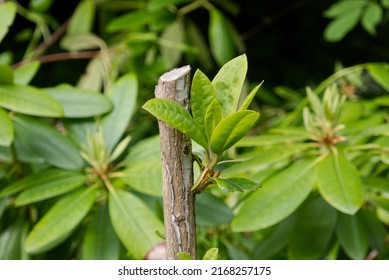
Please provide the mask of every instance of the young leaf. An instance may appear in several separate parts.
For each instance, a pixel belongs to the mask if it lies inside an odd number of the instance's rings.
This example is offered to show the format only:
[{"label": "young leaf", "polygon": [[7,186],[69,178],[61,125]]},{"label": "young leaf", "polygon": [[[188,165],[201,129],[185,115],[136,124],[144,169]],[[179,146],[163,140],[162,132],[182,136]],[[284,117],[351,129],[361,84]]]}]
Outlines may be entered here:
[{"label": "young leaf", "polygon": [[219,71],[212,81],[212,84],[216,92],[216,96],[218,100],[222,106],[223,110],[223,116],[226,117],[236,111],[243,85],[246,76],[247,70],[247,59],[246,55],[241,55],[231,60],[221,67]]},{"label": "young leaf", "polygon": [[212,248],[208,250],[205,254],[203,258],[203,260],[217,260],[218,258],[218,248]]},{"label": "young leaf", "polygon": [[279,222],[294,212],[301,203],[306,199],[314,185],[315,176],[313,172],[316,162],[312,160],[305,160],[296,163],[274,175],[264,182],[262,188],[256,190],[243,202],[242,206],[232,222],[232,229],[237,232],[246,231],[253,231],[269,227]]},{"label": "young leaf", "polygon": [[229,178],[225,179],[219,178],[215,179],[216,182],[219,187],[224,191],[228,192],[239,191],[241,192],[255,190],[259,188],[260,187],[262,187],[255,182],[244,178],[234,177],[233,178]]},{"label": "young leaf", "polygon": [[326,203],[322,198],[318,197],[303,206],[292,231],[290,236],[288,250],[288,255],[290,259],[301,259],[299,260],[317,259],[321,258],[327,250],[336,225],[337,215],[337,211]]},{"label": "young leaf", "polygon": [[86,215],[92,207],[95,200],[96,193],[96,189],[88,188],[87,189],[78,191],[67,196],[58,201],[38,222],[26,238],[25,247],[26,252],[30,254],[36,254],[48,251],[56,246],[66,239],[73,231]]},{"label": "young leaf", "polygon": [[0,106],[0,121],[1,125],[0,134],[0,146],[8,146],[13,142],[14,136],[14,130],[13,125],[8,115],[7,111],[3,110]]},{"label": "young leaf", "polygon": [[65,169],[73,170],[77,170],[84,167],[84,162],[80,155],[79,151],[73,142],[58,131],[52,127],[44,123],[34,119],[20,116],[14,117],[15,133],[17,137],[23,139],[23,143],[38,155],[46,160],[50,164],[53,166]]},{"label": "young leaf", "polygon": [[[30,183],[29,187],[18,195],[15,200],[15,206],[21,206],[40,201],[60,195],[71,191],[85,184],[88,177],[77,172],[58,171],[58,175],[57,178],[53,178],[48,182],[43,183],[41,180],[40,183],[32,185]],[[62,176],[67,173],[66,177]]]},{"label": "young leaf", "polygon": [[191,111],[194,119],[200,129],[204,131],[205,125],[205,118],[208,108],[212,102],[216,97],[215,91],[211,82],[205,74],[201,70],[197,70],[193,77],[191,89]]},{"label": "young leaf", "polygon": [[263,82],[263,81],[253,89],[252,90],[244,100],[241,105],[239,109],[239,111],[245,110],[248,109],[248,108],[251,103],[257,92],[261,86]]},{"label": "young leaf", "polygon": [[185,134],[196,142],[203,147],[207,149],[207,142],[202,132],[199,128],[194,120],[187,110],[181,106],[177,102],[166,99],[156,98],[148,101],[144,104],[142,108],[146,110],[153,115],[158,119],[166,123]]},{"label": "young leaf", "polygon": [[4,3],[4,2],[0,4],[0,42],[1,42],[7,33],[10,25],[12,24],[15,18],[17,7],[15,3],[9,2]]},{"label": "young leaf", "polygon": [[214,99],[209,106],[205,114],[205,129],[208,141],[210,139],[211,139],[212,134],[216,126],[219,124],[223,117],[222,107],[221,106],[217,99]]},{"label": "young leaf", "polygon": [[320,193],[327,202],[338,210],[347,214],[352,214],[356,213],[363,203],[364,197],[364,191],[360,176],[358,172],[352,164],[340,151],[335,153],[329,153],[317,166],[316,172],[318,188]]},{"label": "young leaf", "polygon": [[57,101],[44,91],[34,87],[29,86],[17,85],[4,85],[0,85],[0,106],[12,111],[36,116],[49,117],[62,117],[64,114],[63,108]]},{"label": "young leaf", "polygon": [[85,233],[82,245],[82,259],[87,260],[116,260],[119,258],[120,248],[120,243],[114,231],[110,220],[107,206],[103,204],[99,209],[93,219],[88,226]]},{"label": "young leaf", "polygon": [[109,193],[109,214],[114,229],[119,238],[128,251],[132,255],[137,259],[142,259],[150,249],[160,242],[159,238],[155,233],[156,230],[163,231],[163,225],[139,198],[128,192],[120,189],[116,189]]},{"label": "young leaf", "polygon": [[67,85],[61,85],[56,87],[44,89],[47,93],[51,95],[56,101],[60,103],[64,110],[64,116],[68,118],[83,118],[97,116],[108,112],[112,109],[112,105],[110,101],[103,95],[96,92],[81,89]]},{"label": "young leaf", "polygon": [[112,89],[108,95],[108,97],[113,104],[113,110],[108,114],[103,117],[101,123],[103,130],[105,144],[111,149],[115,146],[123,135],[128,126],[131,119],[136,109],[136,102],[138,91],[138,83],[136,75],[132,74],[129,74],[122,77],[115,82]]},{"label": "young leaf", "polygon": [[352,215],[340,214],[338,218],[336,233],[340,244],[347,254],[351,259],[360,260],[365,259],[368,249],[369,245],[366,230],[362,221],[358,214]]},{"label": "young leaf", "polygon": [[184,252],[178,252],[177,254],[178,260],[193,260],[193,257],[188,254]]},{"label": "young leaf", "polygon": [[232,146],[242,138],[254,125],[259,117],[259,113],[253,111],[247,110],[236,112],[221,121],[215,128],[212,134],[210,142],[210,147],[213,152],[217,154],[220,154]]}]

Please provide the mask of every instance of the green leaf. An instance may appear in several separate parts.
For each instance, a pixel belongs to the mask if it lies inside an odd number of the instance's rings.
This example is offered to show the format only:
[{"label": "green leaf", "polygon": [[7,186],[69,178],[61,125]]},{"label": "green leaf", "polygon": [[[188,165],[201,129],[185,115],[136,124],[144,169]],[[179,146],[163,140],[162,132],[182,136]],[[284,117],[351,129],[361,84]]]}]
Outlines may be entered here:
[{"label": "green leaf", "polygon": [[60,170],[62,171],[58,171],[57,177],[51,178],[51,180],[46,182],[38,181],[38,183],[32,184],[31,181],[28,184],[28,188],[19,194],[16,198],[14,202],[15,206],[21,206],[40,201],[60,195],[71,191],[84,185],[87,180],[87,176],[81,174],[77,172],[69,172]]},{"label": "green leaf", "polygon": [[139,10],[130,12],[120,16],[114,19],[108,23],[106,30],[111,33],[116,32],[122,31],[135,30],[153,21],[153,19],[158,18],[161,14],[162,10],[152,11]]},{"label": "green leaf", "polygon": [[5,2],[7,3],[1,3],[0,6],[0,42],[1,42],[7,33],[9,28],[13,22],[15,18],[17,7],[14,3],[10,2]]},{"label": "green leaf", "polygon": [[30,254],[36,254],[48,251],[64,241],[74,230],[80,223],[92,207],[95,200],[96,193],[96,189],[92,188],[88,188],[68,195],[57,202],[38,222],[26,238],[25,247],[26,252]]},{"label": "green leaf", "polygon": [[327,202],[338,210],[347,214],[352,214],[356,213],[363,203],[364,197],[364,191],[360,176],[358,172],[354,167],[340,151],[335,153],[329,153],[317,166],[316,172],[318,188],[320,193]]},{"label": "green leaf", "polygon": [[366,230],[362,221],[358,214],[356,215],[352,215],[340,214],[338,218],[337,228],[336,231],[339,242],[344,250],[351,259],[361,260],[365,259],[369,247],[368,240]]},{"label": "green leaf", "polygon": [[160,242],[160,238],[155,233],[156,230],[163,232],[163,226],[162,224],[145,204],[138,198],[129,192],[120,189],[116,189],[109,193],[109,212],[111,221],[114,229],[119,238],[131,255],[138,259],[142,259],[150,249]]},{"label": "green leaf", "polygon": [[167,26],[162,33],[159,39],[160,48],[162,60],[165,62],[166,68],[170,69],[178,65],[181,59],[182,55],[182,49],[178,48],[184,43],[184,28],[182,20],[177,20]]},{"label": "green leaf", "polygon": [[84,162],[75,144],[68,138],[63,135],[57,130],[50,126],[44,123],[31,118],[16,116],[14,118],[15,133],[16,137],[23,142],[23,144],[32,150],[36,154],[45,159],[50,164],[53,166],[65,169],[76,170],[84,167]]},{"label": "green leaf", "polygon": [[83,118],[97,116],[108,112],[112,109],[112,105],[110,101],[103,95],[96,92],[81,89],[67,85],[61,85],[56,87],[44,89],[47,93],[51,95],[56,101],[60,103],[64,110],[64,117],[71,118]]},{"label": "green leaf", "polygon": [[261,187],[261,186],[257,184],[257,183],[247,179],[246,178],[232,177],[233,178],[228,178],[224,179],[220,178],[216,178],[215,180],[218,186],[224,191],[229,192],[238,191],[242,192],[255,190]]},{"label": "green leaf", "polygon": [[23,245],[23,239],[25,232],[27,228],[25,219],[20,217],[13,221],[6,227],[2,226],[0,233],[0,260],[21,260],[21,252],[23,252],[22,243]]},{"label": "green leaf", "polygon": [[22,65],[14,70],[14,83],[20,85],[28,85],[34,77],[36,74],[39,68],[41,63],[38,61],[33,61]]},{"label": "green leaf", "polygon": [[337,213],[335,209],[330,206],[322,199],[319,197],[304,205],[300,211],[293,229],[291,233],[288,249],[288,255],[289,259],[299,259],[303,260],[318,259],[324,256],[330,245],[331,238],[335,229],[337,218]]},{"label": "green leaf", "polygon": [[299,205],[306,199],[313,187],[315,178],[313,170],[316,164],[314,160],[305,160],[296,163],[274,175],[264,182],[262,188],[255,191],[243,202],[242,206],[232,222],[232,229],[237,232],[246,231],[252,231],[266,228],[275,224],[287,217],[296,210]]},{"label": "green leaf", "polygon": [[155,98],[148,101],[144,104],[142,108],[146,110],[153,115],[158,119],[166,123],[185,134],[196,142],[203,147],[207,149],[207,142],[202,132],[198,127],[196,123],[192,117],[187,110],[176,102],[168,99]]},{"label": "green leaf", "polygon": [[184,252],[178,252],[177,254],[178,260],[193,260],[193,257],[188,254]]},{"label": "green leaf", "polygon": [[378,3],[374,2],[368,2],[366,9],[362,17],[361,22],[363,28],[372,35],[376,35],[376,31],[375,29],[378,24],[382,21],[383,15],[383,11],[381,7]]},{"label": "green leaf", "polygon": [[85,233],[82,245],[82,259],[87,260],[116,260],[119,258],[120,248],[120,243],[112,227],[111,221],[110,221],[108,209],[106,205],[102,205],[88,226]]},{"label": "green leaf", "polygon": [[191,21],[187,18],[185,19],[186,27],[186,36],[188,37],[189,43],[191,46],[195,47],[197,51],[196,54],[196,58],[204,68],[206,70],[211,70],[213,67],[213,62],[208,45],[201,31],[196,25],[193,21]]},{"label": "green leaf", "polygon": [[214,130],[221,121],[223,117],[222,107],[221,106],[217,99],[214,99],[209,106],[205,114],[205,129],[207,137],[207,139],[211,139],[212,134]]},{"label": "green leaf", "polygon": [[225,203],[215,196],[210,193],[205,192],[200,195],[196,197],[196,225],[203,227],[214,227],[225,224],[229,224],[233,218],[233,214],[231,210]]},{"label": "green leaf", "polygon": [[0,121],[1,125],[0,134],[0,146],[8,146],[13,142],[14,136],[14,130],[13,125],[8,115],[8,112],[4,110],[0,107]]},{"label": "green leaf", "polygon": [[222,13],[218,10],[214,8],[210,12],[209,35],[209,39],[211,50],[216,62],[220,66],[232,59],[235,53],[234,44],[230,36],[227,23],[225,18]]},{"label": "green leaf", "polygon": [[217,260],[218,258],[218,253],[219,249],[217,248],[212,248],[208,250],[207,251],[204,256],[203,259],[204,260]]},{"label": "green leaf", "polygon": [[14,73],[9,65],[4,65],[0,64],[0,84],[12,84],[14,79]]},{"label": "green leaf", "polygon": [[239,111],[246,110],[250,105],[253,99],[261,86],[263,82],[263,81],[253,89],[251,91],[244,100],[241,105],[239,109]]},{"label": "green leaf", "polygon": [[326,28],[324,32],[324,36],[327,41],[332,42],[340,41],[342,38],[356,26],[360,17],[362,11],[362,7],[361,9],[356,9],[350,10],[347,14],[343,14],[332,21],[329,24]]},{"label": "green leaf", "polygon": [[67,28],[67,34],[70,35],[78,34],[83,33],[90,33],[92,30],[94,22],[95,10],[96,9],[95,2],[91,0],[84,0],[79,3],[79,4],[73,13],[71,19]]},{"label": "green leaf", "polygon": [[219,71],[212,81],[212,84],[216,92],[216,96],[218,100],[222,106],[223,110],[223,116],[226,117],[234,112],[236,112],[240,96],[247,71],[247,59],[246,55],[241,55],[231,60],[221,67]]},{"label": "green leaf", "polygon": [[208,78],[201,70],[197,70],[193,77],[191,88],[191,95],[190,93],[191,99],[190,101],[191,105],[191,111],[194,119],[198,126],[200,130],[205,130],[205,119],[207,111],[209,107],[212,102],[216,97],[215,91],[211,82]]},{"label": "green leaf", "polygon": [[219,154],[226,150],[232,146],[242,138],[254,126],[259,116],[259,113],[253,111],[247,110],[236,112],[224,119],[216,126],[212,134],[210,142],[210,148],[214,153]]},{"label": "green leaf", "polygon": [[59,103],[53,98],[42,90],[30,86],[16,85],[0,85],[0,106],[12,111],[30,115],[46,117],[62,117],[64,113],[63,109]]},{"label": "green leaf", "polygon": [[48,186],[48,188],[55,187],[56,183],[65,180],[69,177],[77,176],[81,175],[77,172],[64,170],[54,169],[49,169],[28,176],[16,181],[2,189],[0,192],[0,198],[12,195],[16,193],[26,189],[35,188],[41,186]]},{"label": "green leaf", "polygon": [[79,51],[95,49],[97,48],[102,50],[107,49],[107,47],[106,43],[102,39],[95,35],[91,33],[77,33],[72,35],[68,35],[63,38],[60,43],[61,47],[62,48],[68,51]]},{"label": "green leaf", "polygon": [[387,230],[383,224],[379,221],[377,217],[374,209],[362,208],[360,213],[364,227],[368,235],[369,244],[371,249],[375,249],[380,253],[386,252],[387,248],[386,244],[385,239],[387,235]]},{"label": "green leaf", "polygon": [[344,0],[342,1],[337,1],[335,4],[331,5],[329,9],[324,12],[324,15],[327,17],[333,18],[346,15],[351,11],[349,10],[357,10],[361,9],[366,5],[366,1],[364,0],[356,0],[350,1]]},{"label": "green leaf", "polygon": [[387,91],[389,92],[389,64],[369,64],[367,70],[368,68],[369,73],[374,80]]},{"label": "green leaf", "polygon": [[125,132],[134,113],[137,108],[138,81],[136,75],[132,74],[127,74],[116,81],[108,95],[108,97],[111,101],[113,105],[113,110],[102,118],[101,123],[103,130],[104,138],[106,146],[111,149],[117,144]]},{"label": "green leaf", "polygon": [[389,0],[381,0],[381,3],[383,7],[388,8],[389,8]]}]

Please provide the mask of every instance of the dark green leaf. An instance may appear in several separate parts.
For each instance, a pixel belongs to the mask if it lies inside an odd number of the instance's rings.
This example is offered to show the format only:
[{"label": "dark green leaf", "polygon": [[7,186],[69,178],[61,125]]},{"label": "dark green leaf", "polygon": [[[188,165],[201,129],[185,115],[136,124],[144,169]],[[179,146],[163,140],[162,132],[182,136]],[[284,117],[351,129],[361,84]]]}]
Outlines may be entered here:
[{"label": "dark green leaf", "polygon": [[222,106],[223,110],[223,116],[226,117],[235,112],[236,112],[240,96],[247,71],[247,59],[246,55],[241,55],[229,61],[224,65],[221,68],[217,74],[212,81],[212,84],[216,92],[216,96],[218,100]]},{"label": "dark green leaf", "polygon": [[10,66],[6,65],[4,65],[0,64],[0,84],[12,84],[14,79],[14,74]]},{"label": "dark green leaf", "polygon": [[119,238],[131,255],[138,259],[144,258],[148,251],[161,241],[159,237],[155,233],[156,230],[163,231],[163,225],[139,198],[128,192],[120,189],[116,189],[109,193],[109,212],[111,221],[114,229]]},{"label": "dark green leaf", "polygon": [[235,217],[232,222],[232,229],[235,231],[251,231],[266,228],[279,222],[294,212],[301,203],[306,199],[314,185],[315,176],[313,172],[316,162],[312,160],[305,160],[296,163],[274,175],[264,182],[262,188],[256,190],[243,202],[242,206]]},{"label": "dark green leaf", "polygon": [[41,90],[30,86],[16,85],[0,85],[0,106],[16,112],[37,116],[52,117],[62,117],[64,113],[61,105],[53,98],[48,94]]},{"label": "dark green leaf", "polygon": [[192,117],[187,110],[176,102],[168,99],[155,98],[148,101],[143,105],[143,108],[152,114],[158,119],[166,123],[185,134],[199,144],[205,148],[207,148],[207,142],[201,130],[198,128],[196,123]]},{"label": "dark green leaf", "polygon": [[34,227],[27,237],[25,244],[25,249],[28,254],[36,254],[50,250],[65,240],[80,223],[92,207],[95,200],[96,193],[96,189],[88,188],[68,195],[57,202],[39,221]]},{"label": "dark green leaf", "polygon": [[245,178],[233,177],[231,178],[225,178],[227,179],[220,178],[216,178],[215,180],[217,184],[223,191],[230,192],[238,191],[242,192],[255,190],[261,187],[260,185],[255,182],[252,181]]},{"label": "dark green leaf", "polygon": [[366,230],[363,223],[358,215],[352,215],[340,214],[338,218],[337,229],[337,236],[340,244],[350,258],[360,260],[365,259],[369,245]]},{"label": "dark green leaf", "polygon": [[215,227],[224,224],[229,224],[233,218],[233,214],[230,208],[222,201],[220,199],[209,193],[204,192],[200,195],[196,197],[196,225],[203,227]]},{"label": "dark green leaf", "polygon": [[368,235],[369,244],[371,249],[374,249],[381,253],[385,252],[387,249],[385,240],[387,236],[387,230],[384,226],[378,219],[373,209],[362,208],[360,214],[362,219],[363,225]]},{"label": "dark green leaf", "polygon": [[337,214],[336,210],[327,204],[324,200],[319,197],[309,202],[305,205],[301,209],[291,234],[288,249],[288,255],[290,259],[301,259],[303,260],[318,259],[324,256],[330,245],[330,241],[335,229],[337,218]]},{"label": "dark green leaf", "polygon": [[27,228],[24,219],[18,217],[18,219],[9,224],[6,228],[2,227],[0,233],[0,260],[21,260],[21,253],[23,250],[23,237]]},{"label": "dark green leaf", "polygon": [[75,145],[67,138],[54,128],[44,123],[31,118],[16,116],[14,118],[15,132],[16,136],[23,139],[25,145],[53,166],[66,169],[76,170],[84,167],[84,162],[80,155],[79,151]]},{"label": "dark green leaf", "polygon": [[87,260],[116,260],[119,258],[120,248],[120,243],[112,227],[107,207],[104,205],[101,206],[86,230],[82,246],[82,259]]},{"label": "dark green leaf", "polygon": [[50,88],[46,88],[45,91],[49,94],[59,103],[60,103],[64,110],[64,117],[71,118],[82,118],[91,117],[99,115],[106,113],[112,109],[112,105],[110,101],[103,95],[96,92],[81,89],[67,85],[61,85],[56,87]]},{"label": "dark green leaf", "polygon": [[14,136],[14,130],[13,125],[8,115],[8,112],[4,110],[0,107],[0,121],[1,125],[0,132],[0,146],[8,146],[13,142]]},{"label": "dark green leaf", "polygon": [[363,203],[364,197],[364,191],[360,176],[353,164],[349,162],[342,152],[338,152],[334,153],[329,153],[317,166],[316,172],[318,188],[320,193],[327,202],[339,210],[347,214],[352,214],[356,213]]},{"label": "dark green leaf", "polygon": [[236,112],[224,119],[216,126],[211,137],[210,144],[210,149],[218,155],[232,146],[236,143],[251,130],[259,117],[259,113],[253,111],[247,110]]}]

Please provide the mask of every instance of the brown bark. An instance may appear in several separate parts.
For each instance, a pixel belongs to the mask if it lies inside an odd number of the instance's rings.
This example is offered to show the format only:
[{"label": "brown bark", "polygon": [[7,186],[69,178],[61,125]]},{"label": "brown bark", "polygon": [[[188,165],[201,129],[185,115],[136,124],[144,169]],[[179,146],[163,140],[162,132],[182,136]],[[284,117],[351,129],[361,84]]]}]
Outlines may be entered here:
[{"label": "brown bark", "polygon": [[[195,198],[194,192],[190,190],[193,184],[193,166],[191,140],[183,134],[162,121],[159,121],[159,126],[161,141],[161,147],[163,183],[164,218],[166,241],[167,259],[177,259],[177,252],[183,252],[190,255],[195,259],[197,254],[196,249],[195,208],[194,204]],[[189,111],[190,69],[189,65],[184,67],[170,71],[162,75],[155,90],[155,96],[159,98],[165,98],[174,100],[184,107]]]}]

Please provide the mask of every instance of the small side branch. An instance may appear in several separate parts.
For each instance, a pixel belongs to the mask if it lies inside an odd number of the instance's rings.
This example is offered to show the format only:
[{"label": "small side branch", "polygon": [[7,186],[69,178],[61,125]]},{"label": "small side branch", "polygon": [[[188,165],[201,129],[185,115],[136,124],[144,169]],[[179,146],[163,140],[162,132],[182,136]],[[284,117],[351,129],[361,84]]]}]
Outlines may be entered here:
[{"label": "small side branch", "polygon": [[[177,253],[182,252],[191,255],[195,260],[197,255],[196,248],[195,209],[194,207],[195,196],[191,188],[193,184],[193,165],[191,140],[180,132],[163,122],[159,120],[159,126],[161,141],[161,149],[163,176],[163,192],[165,233],[166,237],[167,259],[177,259]],[[189,110],[190,66],[185,66],[166,73],[161,76],[155,91],[155,96],[159,98],[164,98],[174,100],[184,107]]]}]

